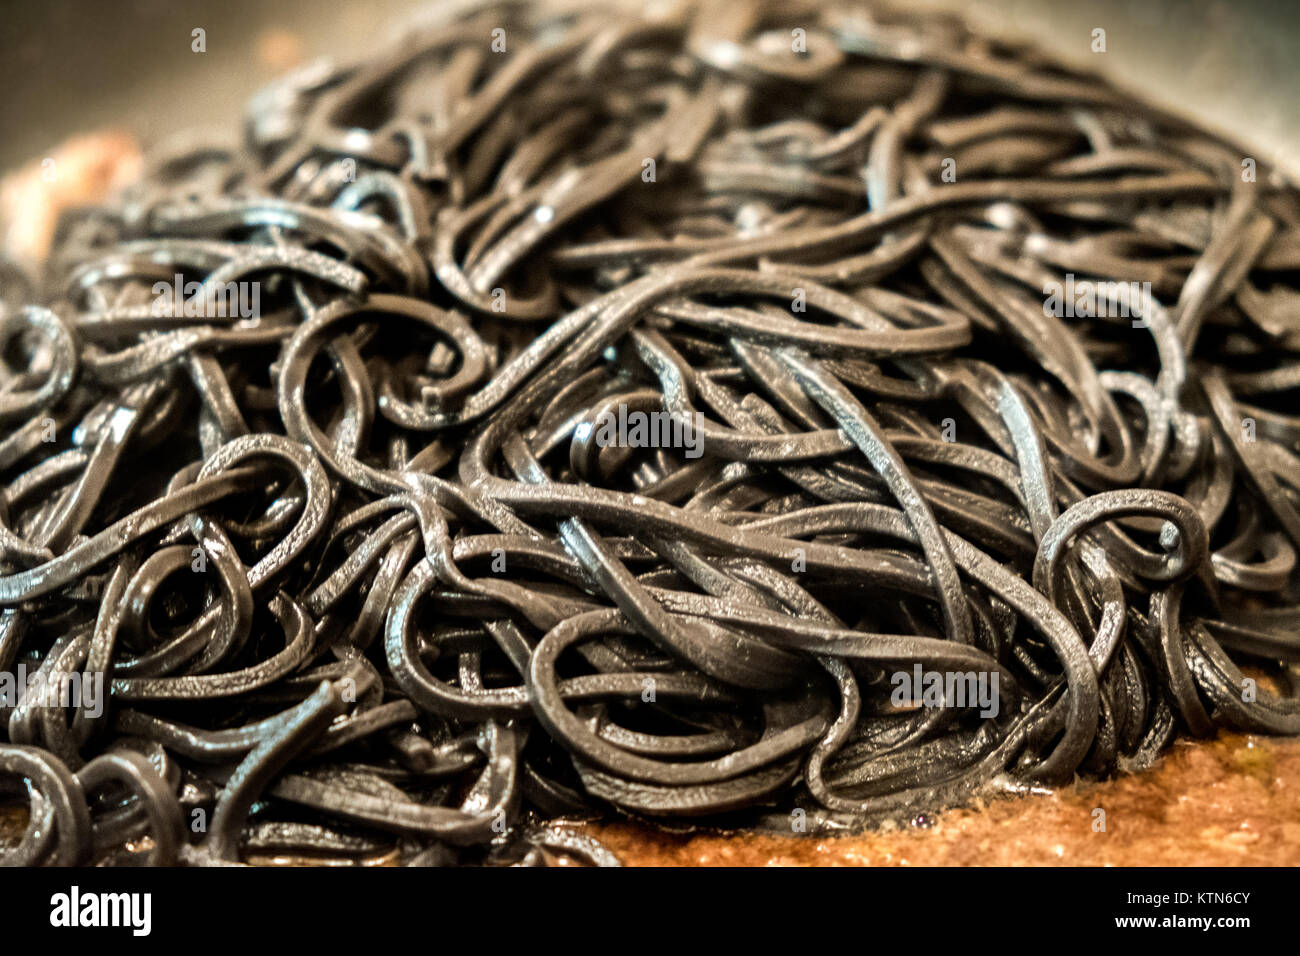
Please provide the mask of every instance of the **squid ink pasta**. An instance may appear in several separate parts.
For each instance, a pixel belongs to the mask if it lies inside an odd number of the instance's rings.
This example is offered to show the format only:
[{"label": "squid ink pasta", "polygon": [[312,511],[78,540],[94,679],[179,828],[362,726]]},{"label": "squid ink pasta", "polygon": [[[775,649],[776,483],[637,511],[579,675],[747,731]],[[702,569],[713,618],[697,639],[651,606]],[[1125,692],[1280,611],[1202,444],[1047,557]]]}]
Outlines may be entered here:
[{"label": "squid ink pasta", "polygon": [[0,673],[0,778],[31,820],[4,864],[235,864],[266,854],[436,864],[620,863],[577,823],[622,815],[653,824],[785,829],[797,810],[813,834],[867,827],[1008,792],[1145,769],[1180,736],[1300,733],[1295,664],[1300,661],[1300,191],[1234,145],[1023,47],[971,34],[960,22],[838,2],[681,3],[648,13],[533,2],[451,6],[371,58],[299,68],[252,101],[242,132],[153,153],[139,182],[107,203],[66,214],[39,277],[7,264],[0,276]]}]

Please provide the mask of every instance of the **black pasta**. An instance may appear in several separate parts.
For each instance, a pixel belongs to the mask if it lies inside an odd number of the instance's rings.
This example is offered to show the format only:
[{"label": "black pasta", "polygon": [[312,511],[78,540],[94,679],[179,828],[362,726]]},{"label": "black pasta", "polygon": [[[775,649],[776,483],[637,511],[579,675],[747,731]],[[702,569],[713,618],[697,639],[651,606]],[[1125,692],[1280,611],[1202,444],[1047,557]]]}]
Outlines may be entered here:
[{"label": "black pasta", "polygon": [[[36,678],[0,706],[0,770],[28,786],[31,825],[3,863],[237,863],[255,853],[393,858],[417,865],[618,861],[569,822],[615,812],[664,821],[837,830],[938,809],[990,793],[1146,767],[1180,734],[1300,732],[1293,664],[1300,659],[1300,291],[1300,192],[1235,147],[1024,49],[970,35],[960,23],[829,3],[684,3],[651,15],[511,3],[446,14],[365,63],[306,67],[256,98],[241,145],[203,143],[156,155],[142,181],[113,203],[67,216],[40,281],[0,271],[5,360],[0,425],[0,671]],[[896,692],[915,673],[988,679],[996,696],[980,702]],[[41,694],[77,679],[79,700]]]}]

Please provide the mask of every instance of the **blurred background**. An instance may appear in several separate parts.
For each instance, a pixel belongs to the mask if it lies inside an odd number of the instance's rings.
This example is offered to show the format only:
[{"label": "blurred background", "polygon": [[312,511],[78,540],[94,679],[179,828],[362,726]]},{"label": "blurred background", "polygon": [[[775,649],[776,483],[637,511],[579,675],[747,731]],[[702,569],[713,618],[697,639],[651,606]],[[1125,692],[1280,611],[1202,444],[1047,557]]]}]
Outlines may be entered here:
[{"label": "blurred background", "polygon": [[[97,129],[121,129],[148,143],[192,127],[237,127],[245,101],[260,86],[294,64],[326,54],[347,59],[378,47],[434,0],[153,0],[0,0],[0,173],[42,156],[71,135]],[[1300,4],[1293,0],[912,0],[908,6],[958,10],[976,27],[1026,38],[1077,66],[1106,74],[1116,83],[1239,141],[1265,161],[1300,176]],[[1092,28],[1107,29],[1107,53],[1089,51]],[[191,52],[191,30],[206,30],[206,53]]]}]

